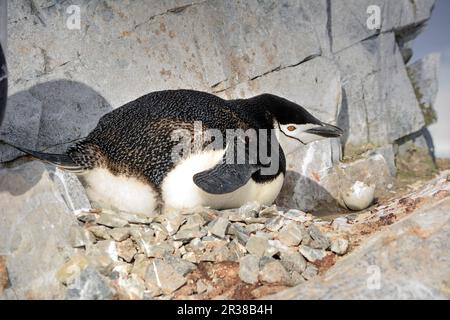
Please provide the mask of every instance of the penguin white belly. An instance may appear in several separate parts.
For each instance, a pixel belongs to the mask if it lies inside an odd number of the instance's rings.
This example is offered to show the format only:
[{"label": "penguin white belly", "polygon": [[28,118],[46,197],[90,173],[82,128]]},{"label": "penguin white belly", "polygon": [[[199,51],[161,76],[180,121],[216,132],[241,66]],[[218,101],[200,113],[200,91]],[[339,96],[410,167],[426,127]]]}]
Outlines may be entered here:
[{"label": "penguin white belly", "polygon": [[257,183],[250,179],[245,185],[230,193],[218,195],[207,193],[198,187],[193,181],[193,176],[197,173],[213,168],[222,158],[225,150],[217,150],[192,155],[180,162],[166,177],[162,185],[162,198],[165,207],[176,209],[191,208],[199,206],[204,206],[216,209],[223,209],[239,207],[249,201],[258,201],[259,203],[268,205],[272,203],[280,192],[284,179],[284,175],[280,174],[277,178],[272,181],[262,184]]},{"label": "penguin white belly", "polygon": [[158,199],[157,194],[150,185],[142,182],[136,178],[113,174],[108,170],[104,168],[95,168],[84,173],[81,177],[86,187],[87,194],[90,200],[94,201],[104,208],[116,209],[129,212],[140,213],[151,215],[155,214]]}]

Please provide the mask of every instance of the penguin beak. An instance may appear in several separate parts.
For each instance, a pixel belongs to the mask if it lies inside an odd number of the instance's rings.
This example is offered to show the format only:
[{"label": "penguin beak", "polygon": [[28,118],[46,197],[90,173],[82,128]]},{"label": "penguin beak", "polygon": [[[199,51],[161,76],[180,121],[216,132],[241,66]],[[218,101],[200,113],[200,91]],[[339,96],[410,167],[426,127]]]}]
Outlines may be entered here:
[{"label": "penguin beak", "polygon": [[330,124],[324,123],[322,123],[322,124],[316,127],[311,128],[305,131],[307,133],[319,136],[326,138],[330,138],[339,137],[345,132],[342,129],[336,126]]}]

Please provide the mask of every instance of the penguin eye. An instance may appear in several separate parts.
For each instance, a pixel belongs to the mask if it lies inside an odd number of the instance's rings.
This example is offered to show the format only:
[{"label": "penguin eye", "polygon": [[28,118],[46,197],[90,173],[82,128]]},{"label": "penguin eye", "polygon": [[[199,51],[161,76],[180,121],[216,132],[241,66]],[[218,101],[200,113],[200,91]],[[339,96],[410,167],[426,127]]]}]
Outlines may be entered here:
[{"label": "penguin eye", "polygon": [[288,126],[287,129],[288,131],[292,131],[296,130],[296,127],[291,125],[292,126]]}]

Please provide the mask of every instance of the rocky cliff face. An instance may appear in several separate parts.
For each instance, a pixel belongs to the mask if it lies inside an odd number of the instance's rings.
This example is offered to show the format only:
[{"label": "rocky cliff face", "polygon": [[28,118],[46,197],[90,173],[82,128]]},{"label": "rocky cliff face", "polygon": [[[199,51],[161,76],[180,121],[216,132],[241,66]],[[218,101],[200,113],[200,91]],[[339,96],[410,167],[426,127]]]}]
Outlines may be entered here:
[{"label": "rocky cliff face", "polygon": [[[436,120],[432,107],[436,95],[438,58],[434,55],[408,66],[411,55],[411,43],[430,17],[435,0],[376,0],[190,1],[182,0],[160,1],[84,1],[21,0],[8,2],[8,36],[9,98],[7,111],[0,133],[2,139],[27,148],[59,152],[91,131],[103,114],[151,91],[166,89],[189,88],[211,92],[226,98],[248,97],[265,92],[281,95],[304,106],[323,121],[335,123],[346,130],[342,140],[333,139],[305,146],[289,157],[290,164],[284,187],[277,201],[278,206],[320,212],[335,212],[342,202],[341,193],[356,180],[375,185],[375,196],[381,198],[388,194],[401,163],[410,164],[411,154],[419,152],[432,167],[432,144],[425,126]],[[0,255],[7,255],[11,282],[19,289],[18,297],[45,297],[62,296],[61,284],[52,283],[54,290],[47,295],[33,290],[48,284],[46,277],[21,278],[20,273],[29,273],[26,253],[32,243],[40,243],[50,252],[59,251],[55,259],[61,261],[74,254],[71,249],[57,251],[67,247],[68,227],[52,214],[62,212],[71,224],[78,223],[68,212],[89,206],[80,187],[71,176],[57,175],[49,168],[35,164],[26,164],[14,169],[17,162],[4,164],[0,174],[2,203],[12,204],[1,208]],[[48,213],[47,219],[57,221],[48,237],[40,239],[36,214]],[[380,29],[369,29],[367,7],[377,5],[380,10]],[[16,161],[20,154],[6,145],[0,145],[0,162]],[[71,23],[75,11],[68,10],[71,4],[80,6],[80,28],[73,29]],[[41,274],[54,274],[57,265],[44,265]],[[50,209],[40,205],[50,201]]]}]

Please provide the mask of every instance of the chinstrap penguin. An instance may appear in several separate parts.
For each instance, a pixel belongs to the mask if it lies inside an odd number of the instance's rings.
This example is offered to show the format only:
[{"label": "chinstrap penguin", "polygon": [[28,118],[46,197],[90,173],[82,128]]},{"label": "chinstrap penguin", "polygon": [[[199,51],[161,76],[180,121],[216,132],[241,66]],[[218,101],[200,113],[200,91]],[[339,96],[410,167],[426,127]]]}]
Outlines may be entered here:
[{"label": "chinstrap penguin", "polygon": [[[286,155],[300,145],[326,138],[338,137],[344,132],[334,125],[323,123],[297,104],[275,95],[263,94],[247,99],[225,100],[208,93],[190,90],[168,90],[150,93],[124,105],[103,116],[94,130],[85,138],[68,149],[65,154],[50,154],[17,148],[35,157],[55,164],[62,168],[79,174],[85,185],[89,197],[100,205],[126,211],[150,214],[161,208],[180,209],[204,206],[219,209],[238,207],[249,201],[256,201],[268,205],[274,201],[281,189],[286,171]],[[203,130],[216,129],[226,136],[227,129],[253,129],[257,132],[275,131],[277,144],[275,148],[270,137],[257,134],[258,146],[266,144],[270,161],[262,161],[258,150],[253,162],[235,163],[224,160],[229,144],[226,138],[220,148],[205,150],[201,149],[178,161],[173,161],[173,150],[179,142],[173,140],[171,134],[176,130],[182,129],[193,134],[195,121],[201,122]],[[249,146],[251,138],[243,142],[246,159],[254,156]],[[276,170],[267,174],[263,173],[273,160],[277,160]]]}]

